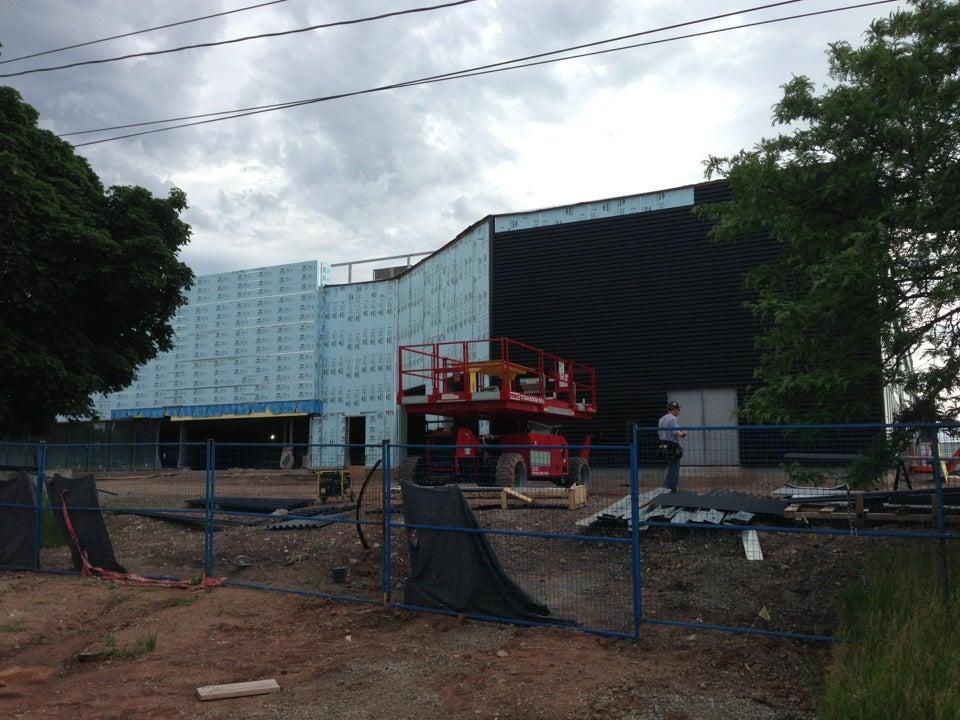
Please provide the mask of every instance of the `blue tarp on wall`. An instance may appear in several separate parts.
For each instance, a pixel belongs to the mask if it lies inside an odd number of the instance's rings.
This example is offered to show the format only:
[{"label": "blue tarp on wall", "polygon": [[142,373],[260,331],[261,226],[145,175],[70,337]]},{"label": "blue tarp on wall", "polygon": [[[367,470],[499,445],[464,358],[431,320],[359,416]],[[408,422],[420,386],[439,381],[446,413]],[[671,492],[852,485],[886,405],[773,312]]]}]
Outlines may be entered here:
[{"label": "blue tarp on wall", "polygon": [[211,418],[223,416],[266,415],[287,415],[294,414],[317,415],[322,413],[322,402],[318,400],[292,400],[290,401],[281,401],[246,403],[214,404],[187,406],[170,406],[146,408],[118,409],[111,410],[111,420],[118,420],[138,418],[186,417],[199,418]]}]

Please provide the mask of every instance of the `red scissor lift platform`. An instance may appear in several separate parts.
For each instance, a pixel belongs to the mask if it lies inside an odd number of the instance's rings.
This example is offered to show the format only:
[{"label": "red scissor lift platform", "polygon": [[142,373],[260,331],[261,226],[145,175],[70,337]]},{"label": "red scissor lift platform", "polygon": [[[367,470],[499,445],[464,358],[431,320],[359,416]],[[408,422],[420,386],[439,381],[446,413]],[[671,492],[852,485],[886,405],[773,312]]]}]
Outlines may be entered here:
[{"label": "red scissor lift platform", "polygon": [[399,384],[397,403],[409,413],[435,415],[461,419],[519,417],[552,422],[565,419],[585,420],[594,417],[597,411],[595,369],[505,337],[466,341],[451,341],[400,346],[398,352]]},{"label": "red scissor lift platform", "polygon": [[[528,479],[545,480],[568,487],[585,484],[589,473],[589,437],[577,455],[571,457],[566,439],[551,426],[559,420],[582,420],[591,418],[597,413],[595,369],[507,338],[442,342],[400,346],[398,404],[409,414],[441,416],[453,420],[447,426],[427,432],[427,443],[419,455],[416,448],[396,469],[400,481],[411,480],[418,483],[474,482],[481,485],[523,486]],[[491,434],[478,435],[480,419],[490,420]]]}]

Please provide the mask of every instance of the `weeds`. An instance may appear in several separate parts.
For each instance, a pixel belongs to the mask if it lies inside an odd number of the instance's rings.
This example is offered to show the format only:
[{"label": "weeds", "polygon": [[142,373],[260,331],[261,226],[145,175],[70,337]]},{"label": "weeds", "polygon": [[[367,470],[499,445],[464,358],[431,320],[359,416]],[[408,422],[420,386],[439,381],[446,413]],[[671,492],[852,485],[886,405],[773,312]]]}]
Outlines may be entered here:
[{"label": "weeds", "polygon": [[185,607],[193,605],[197,600],[197,596],[190,595],[192,596],[185,596],[176,598],[169,602],[168,607]]},{"label": "weeds", "polygon": [[0,625],[0,632],[15,633],[22,632],[25,628],[26,624],[24,618],[17,618],[4,625]]},{"label": "weeds", "polygon": [[62,546],[67,544],[55,517],[54,512],[46,495],[44,494],[42,502],[41,515],[41,548],[52,548]]},{"label": "weeds", "polygon": [[[922,717],[926,720],[946,720],[960,717],[960,601],[955,590],[949,603],[944,600],[938,547],[932,543],[926,547],[903,550],[893,547],[865,558],[864,580],[844,590],[839,599],[838,642],[834,645],[818,715],[819,720],[875,720]],[[956,568],[957,553],[951,553],[952,566]]]},{"label": "weeds", "polygon": [[109,658],[117,660],[129,660],[138,658],[156,649],[157,636],[156,633],[148,633],[137,638],[133,644],[123,647],[118,647],[113,636],[109,635],[104,638],[103,644]]},{"label": "weeds", "polygon": [[121,594],[112,594],[107,600],[104,605],[104,611],[107,611],[127,601],[129,598],[128,596]]}]

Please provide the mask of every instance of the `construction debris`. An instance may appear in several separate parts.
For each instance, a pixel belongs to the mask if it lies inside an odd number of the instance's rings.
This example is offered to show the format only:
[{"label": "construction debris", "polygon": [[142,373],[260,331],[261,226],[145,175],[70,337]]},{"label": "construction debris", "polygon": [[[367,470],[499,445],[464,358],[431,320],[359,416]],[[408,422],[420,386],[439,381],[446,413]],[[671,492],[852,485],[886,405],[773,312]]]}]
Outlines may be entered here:
[{"label": "construction debris", "polygon": [[753,561],[763,561],[763,555],[759,540],[758,534],[756,530],[745,530],[741,532],[741,537],[744,550],[747,559]]},{"label": "construction debris", "polygon": [[[289,511],[308,506],[314,502],[314,498],[280,498],[258,497],[216,497],[214,501],[217,508],[221,510],[270,514],[279,509],[283,509]],[[206,506],[206,498],[192,498],[185,502],[190,507],[201,508]]]},{"label": "construction debris", "polygon": [[[203,513],[179,513],[174,511],[160,510],[121,510],[112,511],[116,514],[124,514],[165,521],[175,524],[202,529],[206,527],[208,521]],[[252,526],[258,523],[254,520],[244,520],[220,517],[215,516],[213,520],[214,530],[219,530],[225,527],[231,527]]]},{"label": "construction debris", "polygon": [[740,492],[721,490],[715,490],[705,494],[681,491],[674,493],[665,493],[651,500],[651,505],[657,505],[693,509],[713,509],[731,512],[745,512],[762,515],[782,516],[785,509],[790,503],[786,500],[763,497]]},{"label": "construction debris", "polygon": [[[676,524],[748,525],[757,520],[763,523],[801,522],[808,524],[812,521],[829,523],[908,522],[929,523],[937,518],[941,503],[934,488],[920,489],[872,491],[851,491],[845,485],[827,486],[801,486],[788,484],[773,491],[773,497],[764,497],[735,491],[715,490],[705,494],[684,491],[672,493],[663,488],[639,493],[636,516],[641,530],[647,530],[648,522]],[[597,512],[576,522],[581,531],[595,527],[630,528],[634,516],[629,495]],[[950,486],[942,489],[942,507],[947,522],[960,522],[960,487]],[[757,532],[745,529],[742,533],[744,546],[748,559],[762,560]]]},{"label": "construction debris", "polygon": [[83,663],[88,662],[97,662],[97,661],[109,659],[110,655],[110,650],[83,650],[78,653],[77,657],[78,661]]},{"label": "construction debris", "polygon": [[[631,508],[631,496],[627,495],[622,499],[592,515],[577,521],[576,525],[581,528],[588,528],[595,525],[606,527],[630,527],[633,515]],[[644,510],[649,506],[652,499],[666,492],[666,488],[657,488],[652,490],[645,491],[638,494],[638,520],[644,520],[653,516],[649,513]],[[648,526],[641,526],[642,530]]]},{"label": "construction debris", "polygon": [[775,497],[791,500],[824,497],[838,494],[838,493],[847,491],[848,487],[844,484],[832,486],[800,486],[792,484],[788,484],[772,491],[771,495]]},{"label": "construction debris", "polygon": [[[467,501],[475,508],[478,501],[489,500],[498,501],[501,509],[505,510],[512,507],[545,508],[555,507],[574,510],[584,506],[589,500],[586,485],[575,485],[568,487],[545,486],[541,487],[527,485],[518,487],[457,485]],[[392,492],[397,495],[400,491],[400,487],[393,487]]]},{"label": "construction debris", "polygon": [[275,679],[207,686],[196,688],[196,692],[200,700],[203,701],[232,698],[273,693],[279,691],[280,687]]},{"label": "construction debris", "polygon": [[349,513],[342,513],[334,515],[325,515],[317,518],[297,517],[268,525],[264,529],[273,531],[284,530],[319,529],[334,524],[339,520],[343,520],[349,517]]},{"label": "construction debris", "polygon": [[[786,518],[806,522],[816,520],[847,523],[852,522],[928,522],[939,513],[939,500],[935,488],[900,490],[863,491],[839,491],[835,488],[825,487],[810,487],[800,488],[788,485],[773,492],[790,502],[784,513]],[[960,487],[951,486],[942,488],[943,508],[946,522],[960,522]]]},{"label": "construction debris", "polygon": [[[638,503],[637,521],[669,522],[673,524],[699,523],[716,525],[725,524],[748,524],[759,514],[777,517],[782,517],[789,504],[787,501],[760,497],[743,493],[717,490],[705,495],[689,492],[670,493],[664,487],[638,493]],[[592,515],[578,521],[576,525],[581,528],[599,527],[632,527],[631,496],[626,497]],[[639,529],[644,530],[649,525],[641,525]]]}]

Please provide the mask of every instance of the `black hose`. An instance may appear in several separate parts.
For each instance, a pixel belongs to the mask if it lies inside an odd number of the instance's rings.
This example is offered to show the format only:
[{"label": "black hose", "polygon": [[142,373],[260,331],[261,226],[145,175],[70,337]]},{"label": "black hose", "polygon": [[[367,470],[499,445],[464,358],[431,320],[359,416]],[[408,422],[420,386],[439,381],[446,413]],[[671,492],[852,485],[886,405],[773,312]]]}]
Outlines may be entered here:
[{"label": "black hose", "polygon": [[382,459],[378,459],[372,467],[366,477],[359,493],[356,506],[355,519],[357,534],[364,549],[369,550],[369,546],[363,532],[360,520],[361,505],[364,492],[376,469],[380,466]]}]

